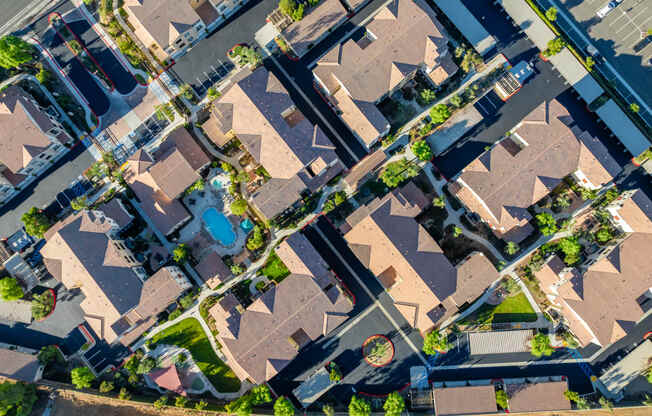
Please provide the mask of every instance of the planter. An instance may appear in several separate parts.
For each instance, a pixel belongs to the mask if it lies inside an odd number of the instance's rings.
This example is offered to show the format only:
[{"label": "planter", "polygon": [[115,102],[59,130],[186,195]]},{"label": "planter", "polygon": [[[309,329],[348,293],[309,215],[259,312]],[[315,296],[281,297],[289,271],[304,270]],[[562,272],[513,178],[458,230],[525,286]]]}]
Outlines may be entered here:
[{"label": "planter", "polygon": [[393,343],[386,336],[379,334],[371,336],[365,340],[362,346],[362,352],[364,360],[370,365],[374,367],[382,367],[388,365],[393,359],[395,353]]}]

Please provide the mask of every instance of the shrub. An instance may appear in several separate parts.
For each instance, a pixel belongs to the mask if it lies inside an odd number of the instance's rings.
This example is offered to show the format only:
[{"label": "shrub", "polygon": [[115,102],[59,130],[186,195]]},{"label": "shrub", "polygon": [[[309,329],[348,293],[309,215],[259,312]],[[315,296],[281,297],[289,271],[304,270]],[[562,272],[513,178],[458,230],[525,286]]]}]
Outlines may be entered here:
[{"label": "shrub", "polygon": [[631,103],[629,107],[632,112],[634,113],[638,113],[640,110],[640,106],[636,103]]},{"label": "shrub", "polygon": [[509,409],[508,408],[508,400],[507,393],[503,390],[497,390],[495,393],[496,403],[499,407],[505,410]]},{"label": "shrub", "polygon": [[241,216],[242,215],[247,211],[248,205],[246,200],[242,198],[239,198],[232,202],[230,208],[232,213],[235,215]]},{"label": "shrub", "polygon": [[555,351],[551,346],[549,336],[541,332],[538,332],[533,338],[531,344],[531,354],[536,357],[549,356]]},{"label": "shrub", "polygon": [[289,399],[285,397],[281,396],[275,401],[273,408],[274,412],[274,416],[290,416],[294,415],[295,411],[294,407]]},{"label": "shrub", "polygon": [[194,407],[195,409],[200,411],[205,409],[208,405],[208,404],[205,400],[201,400],[197,402]]},{"label": "shrub", "polygon": [[383,403],[383,407],[386,416],[400,416],[405,409],[405,403],[403,397],[396,391],[389,394],[386,399],[384,405]]},{"label": "shrub", "polygon": [[118,399],[123,400],[129,400],[131,399],[131,395],[128,390],[124,387],[123,386],[120,390],[118,397]]},{"label": "shrub", "polygon": [[350,416],[370,416],[371,412],[371,404],[366,400],[355,395],[351,399],[348,409]]},{"label": "shrub", "polygon": [[239,264],[235,264],[230,267],[230,269],[232,274],[236,275],[236,276],[241,274],[244,272],[244,268],[240,265]]},{"label": "shrub", "polygon": [[455,238],[459,237],[462,233],[462,229],[458,226],[453,226],[452,233]]},{"label": "shrub", "polygon": [[52,75],[49,71],[44,68],[41,68],[35,77],[41,84],[46,85],[48,84],[52,77]]},{"label": "shrub", "polygon": [[4,301],[12,301],[20,299],[24,296],[23,290],[16,279],[12,277],[7,277],[0,279],[0,298]]},{"label": "shrub", "polygon": [[254,251],[260,248],[264,245],[264,239],[261,227],[257,225],[253,229],[252,233],[247,241],[247,247],[250,251]]},{"label": "shrub", "polygon": [[42,347],[38,354],[38,360],[40,364],[45,365],[55,361],[62,362],[63,358],[60,353],[56,346],[52,345]]},{"label": "shrub", "polygon": [[515,243],[511,241],[508,241],[506,245],[504,250],[506,254],[511,255],[509,256],[516,254],[520,249],[520,248],[517,243]]},{"label": "shrub", "polygon": [[380,179],[384,184],[390,188],[394,188],[404,181],[418,175],[418,168],[406,159],[404,158],[394,162],[388,163],[380,175]]},{"label": "shrub", "polygon": [[177,319],[182,313],[183,312],[179,309],[176,309],[170,313],[168,317],[168,321],[171,321]]},{"label": "shrub", "polygon": [[156,366],[156,360],[152,357],[147,357],[141,361],[137,369],[136,373],[139,374],[147,374],[153,370]]},{"label": "shrub", "polygon": [[86,388],[90,388],[92,383],[95,379],[95,376],[88,367],[76,367],[71,372],[71,379],[72,383],[76,388],[81,389]]},{"label": "shrub", "polygon": [[426,140],[420,140],[412,143],[412,151],[419,160],[428,161],[433,158],[433,154],[430,146]]},{"label": "shrub", "polygon": [[609,241],[613,238],[613,236],[609,227],[603,226],[595,233],[595,237],[598,242],[603,244]]},{"label": "shrub", "polygon": [[461,107],[463,103],[463,99],[459,95],[455,94],[457,95],[452,96],[449,101],[450,104],[457,108],[459,108]]},{"label": "shrub", "polygon": [[562,38],[558,37],[553,39],[548,42],[547,47],[543,52],[544,57],[549,57],[553,56],[557,54],[566,47],[566,42]]},{"label": "shrub", "polygon": [[322,407],[322,410],[325,415],[326,416],[333,416],[335,415],[335,411],[332,405],[327,404]]},{"label": "shrub", "polygon": [[426,335],[424,339],[423,352],[428,355],[434,355],[441,351],[444,352],[449,350],[451,346],[448,341],[446,334],[442,334],[437,330],[433,330]]},{"label": "shrub", "polygon": [[99,387],[99,391],[102,393],[107,393],[111,391],[115,388],[114,383],[109,381],[102,381]]},{"label": "shrub", "polygon": [[557,14],[557,9],[554,7],[550,7],[550,8],[546,10],[545,15],[548,20],[552,22],[553,22],[556,20]]},{"label": "shrub", "polygon": [[175,400],[175,406],[178,407],[182,408],[187,406],[188,402],[188,398],[187,398],[183,396],[177,396]]},{"label": "shrub", "polygon": [[451,115],[450,110],[446,104],[438,104],[430,110],[430,116],[433,122],[437,124],[440,124],[446,121]]},{"label": "shrub", "polygon": [[432,202],[434,207],[441,208],[445,208],[446,204],[446,200],[444,195],[443,194],[439,196],[434,198]]},{"label": "shrub", "polygon": [[535,216],[537,224],[541,233],[545,236],[551,235],[557,232],[558,228],[556,222],[554,218],[551,214],[547,213],[540,213]]},{"label": "shrub", "polygon": [[420,92],[417,99],[420,105],[425,105],[429,104],[435,100],[436,98],[436,92],[432,90],[428,89],[424,89],[420,91]]},{"label": "shrub", "polygon": [[21,220],[24,224],[26,232],[30,235],[36,237],[40,239],[43,238],[44,234],[49,228],[51,224],[49,220],[42,211],[35,207],[32,207],[29,211],[22,215]]},{"label": "shrub", "polygon": [[175,262],[182,264],[188,261],[190,254],[190,250],[186,244],[179,244],[174,248],[173,253],[173,258]]},{"label": "shrub", "polygon": [[154,407],[157,409],[161,409],[167,404],[168,398],[166,395],[163,395],[153,403]]},{"label": "shrub", "polygon": [[272,402],[273,398],[272,397],[271,392],[268,386],[264,384],[255,387],[250,391],[251,396],[252,404],[257,405],[268,403]]}]

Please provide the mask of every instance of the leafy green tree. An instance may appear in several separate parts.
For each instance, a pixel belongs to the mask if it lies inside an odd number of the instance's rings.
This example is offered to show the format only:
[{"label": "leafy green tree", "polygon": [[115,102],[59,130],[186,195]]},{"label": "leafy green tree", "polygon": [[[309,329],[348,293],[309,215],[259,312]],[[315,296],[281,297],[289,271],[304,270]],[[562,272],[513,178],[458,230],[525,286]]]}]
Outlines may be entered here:
[{"label": "leafy green tree", "polygon": [[244,272],[244,268],[240,265],[239,264],[235,264],[230,267],[230,269],[232,274],[237,276],[238,275],[242,274]]},{"label": "leafy green tree", "polygon": [[301,21],[304,15],[304,11],[305,7],[303,3],[299,3],[295,10],[293,11],[292,16],[291,16],[294,21]]},{"label": "leafy green tree", "polygon": [[355,395],[351,397],[348,409],[350,416],[371,416],[371,404],[366,400]]},{"label": "leafy green tree", "polygon": [[405,404],[404,399],[398,392],[394,391],[388,395],[383,406],[386,416],[400,416],[405,409]]},{"label": "leafy green tree", "polygon": [[242,215],[247,211],[248,205],[246,200],[242,198],[239,198],[232,202],[230,206],[231,212],[235,215],[241,216]]},{"label": "leafy green tree", "polygon": [[418,159],[424,161],[428,161],[432,158],[433,154],[429,144],[426,140],[420,140],[412,143],[412,151]]},{"label": "leafy green tree", "polygon": [[281,395],[275,402],[273,408],[274,412],[274,416],[290,416],[294,415],[295,411],[294,407],[289,399]]},{"label": "leafy green tree", "polygon": [[183,408],[187,406],[188,402],[189,399],[187,397],[183,396],[177,396],[175,400],[175,406],[178,407]]},{"label": "leafy green tree", "polygon": [[29,416],[37,399],[36,389],[34,385],[23,383],[22,382],[16,383],[6,381],[0,384],[0,415]]},{"label": "leafy green tree", "polygon": [[404,158],[394,162],[388,163],[380,174],[380,178],[383,183],[390,188],[394,188],[404,181],[418,175],[418,168],[413,164]]},{"label": "leafy green tree", "polygon": [[558,37],[557,38],[550,40],[547,45],[547,48],[543,52],[544,57],[550,57],[555,55],[562,51],[566,46],[566,42],[562,38]]},{"label": "leafy green tree", "polygon": [[7,277],[0,279],[0,298],[4,301],[12,301],[20,299],[24,296],[23,290],[16,279],[12,277]]},{"label": "leafy green tree", "polygon": [[555,206],[561,209],[563,209],[569,207],[571,203],[570,200],[569,196],[565,194],[558,196],[555,202]]},{"label": "leafy green tree", "polygon": [[441,208],[445,208],[446,204],[446,200],[444,195],[443,194],[439,196],[434,198],[432,202],[434,207]]},{"label": "leafy green tree", "polygon": [[553,22],[556,20],[557,16],[557,9],[554,7],[550,7],[550,8],[546,10],[545,15],[548,20],[552,22]]},{"label": "leafy green tree", "polygon": [[59,361],[64,361],[61,355],[56,346],[52,345],[42,347],[38,354],[38,360],[41,365],[46,365],[52,362]]},{"label": "leafy green tree", "polygon": [[86,177],[90,179],[96,177],[100,178],[105,176],[108,172],[108,170],[106,166],[103,162],[99,161],[96,161],[96,162],[92,164],[86,172]]},{"label": "leafy green tree", "polygon": [[195,403],[194,409],[199,411],[204,410],[208,405],[208,403],[204,400],[203,399]]},{"label": "leafy green tree", "polygon": [[17,68],[24,64],[31,62],[34,58],[34,48],[32,45],[18,37],[8,35],[0,38],[0,67],[8,69]]},{"label": "leafy green tree", "polygon": [[296,4],[294,0],[280,0],[279,5],[279,9],[286,15],[292,18],[292,14],[296,8]]},{"label": "leafy green tree", "polygon": [[556,221],[552,215],[544,212],[545,213],[540,213],[535,216],[540,232],[545,236],[551,235],[557,232],[558,228],[557,227]]},{"label": "leafy green tree", "polygon": [[163,395],[153,403],[154,407],[157,409],[161,409],[166,405],[168,401],[168,397],[165,395]]},{"label": "leafy green tree", "polygon": [[504,249],[505,253],[511,256],[512,255],[516,254],[520,249],[519,245],[516,243],[512,241],[508,241]]},{"label": "leafy green tree", "polygon": [[442,352],[448,351],[451,347],[451,344],[448,342],[447,335],[441,333],[437,330],[433,330],[426,335],[424,339],[424,343],[422,349],[425,354],[430,355],[434,355],[441,351]]},{"label": "leafy green tree", "polygon": [[102,393],[107,393],[113,390],[114,390],[115,387],[113,382],[109,381],[102,381],[99,387],[99,391]]},{"label": "leafy green tree", "polygon": [[424,89],[420,91],[419,96],[419,100],[418,100],[421,105],[426,105],[430,103],[436,99],[436,92],[432,90],[428,89]]},{"label": "leafy green tree", "polygon": [[186,244],[179,244],[174,248],[173,253],[173,258],[175,262],[182,264],[188,261],[190,254],[190,250]]},{"label": "leafy green tree", "polygon": [[205,182],[204,180],[200,178],[191,185],[185,190],[185,195],[188,195],[195,191],[202,191],[205,187]]},{"label": "leafy green tree", "polygon": [[326,416],[335,416],[335,411],[332,405],[328,404],[325,404],[322,408],[322,410],[325,415]]},{"label": "leafy green tree", "polygon": [[51,225],[50,221],[42,211],[35,207],[32,207],[31,209],[22,215],[21,220],[25,227],[26,232],[30,235],[39,238],[43,238],[44,234],[49,228]]},{"label": "leafy green tree", "polygon": [[255,225],[251,235],[247,241],[247,247],[250,251],[254,251],[260,248],[264,245],[264,239],[261,227],[257,225]]},{"label": "leafy green tree", "polygon": [[581,198],[585,201],[591,199],[595,199],[597,196],[597,192],[596,190],[592,190],[582,187],[580,187],[580,194]]},{"label": "leafy green tree", "polygon": [[549,336],[541,332],[538,332],[533,338],[531,342],[531,354],[536,357],[549,356],[555,351],[551,346]]},{"label": "leafy green tree", "polygon": [[88,208],[88,202],[86,197],[84,196],[80,196],[72,200],[70,205],[73,210],[78,211]]},{"label": "leafy green tree", "polygon": [[464,55],[465,51],[465,49],[461,46],[457,46],[454,51],[454,55],[456,58],[460,58]]},{"label": "leafy green tree", "polygon": [[463,102],[463,98],[456,94],[450,98],[449,103],[454,106],[454,107],[459,108],[462,106]]},{"label": "leafy green tree", "polygon": [[129,358],[125,364],[124,367],[129,373],[130,374],[136,374],[143,353],[139,350]]},{"label": "leafy green tree", "polygon": [[262,385],[257,386],[252,389],[250,393],[252,397],[252,405],[258,405],[272,402],[273,398],[270,391],[269,387],[265,384],[260,384]]},{"label": "leafy green tree", "polygon": [[455,238],[459,237],[462,233],[462,229],[458,226],[453,226],[452,233]]},{"label": "leafy green tree", "polygon": [[207,94],[210,100],[214,100],[220,97],[221,95],[221,94],[216,88],[212,87],[210,87],[207,92]]},{"label": "leafy green tree", "polygon": [[613,402],[612,402],[605,397],[603,396],[599,398],[599,403],[602,407],[603,408],[608,410],[611,412],[613,412]]},{"label": "leafy green tree", "polygon": [[609,227],[603,226],[596,232],[595,236],[596,240],[600,243],[603,244],[609,241],[613,238],[613,236]]},{"label": "leafy green tree", "polygon": [[189,308],[194,302],[194,298],[192,293],[190,293],[186,295],[179,299],[179,303],[184,310]]},{"label": "leafy green tree", "polygon": [[484,62],[478,53],[471,49],[466,51],[466,52],[460,65],[463,71],[467,73],[473,69],[475,69]]},{"label": "leafy green tree", "polygon": [[558,242],[558,246],[561,251],[565,254],[564,262],[568,265],[573,265],[580,260],[581,245],[580,245],[576,236],[570,236],[562,239]]},{"label": "leafy green tree", "polygon": [[636,103],[631,103],[629,107],[632,112],[634,113],[638,113],[640,110],[640,106]]},{"label": "leafy green tree", "polygon": [[440,124],[446,121],[451,115],[450,110],[446,104],[441,103],[434,106],[430,111],[430,116],[432,121],[437,124]]},{"label": "leafy green tree", "polygon": [[75,368],[71,372],[71,379],[72,383],[76,388],[81,389],[86,388],[90,388],[92,383],[95,379],[95,375],[91,371],[89,368],[84,366]]},{"label": "leafy green tree", "polygon": [[564,396],[570,401],[576,404],[577,408],[580,409],[588,409],[591,407],[590,406],[586,399],[582,398],[579,394],[579,393],[572,391],[568,390],[564,392]]},{"label": "leafy green tree", "polygon": [[507,410],[508,408],[508,398],[507,393],[503,390],[496,390],[495,395],[496,400],[496,404],[502,409]]},{"label": "leafy green tree", "polygon": [[52,78],[52,74],[47,70],[45,68],[41,67],[39,71],[35,76],[37,80],[40,83],[45,86],[47,86]]},{"label": "leafy green tree", "polygon": [[136,373],[139,374],[147,374],[151,372],[156,366],[156,360],[152,357],[147,357],[141,361],[137,369]]},{"label": "leafy green tree", "polygon": [[53,309],[54,305],[54,298],[52,294],[49,290],[47,290],[40,295],[36,294],[33,294],[33,298],[31,303],[31,307],[32,317],[37,320],[43,319],[51,313]]}]

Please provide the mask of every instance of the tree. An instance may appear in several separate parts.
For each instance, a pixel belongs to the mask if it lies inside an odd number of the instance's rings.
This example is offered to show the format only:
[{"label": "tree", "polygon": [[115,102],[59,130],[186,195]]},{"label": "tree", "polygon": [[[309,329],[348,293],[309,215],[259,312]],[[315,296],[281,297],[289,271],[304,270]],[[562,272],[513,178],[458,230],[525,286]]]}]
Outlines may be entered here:
[{"label": "tree", "polygon": [[81,389],[86,388],[90,388],[92,383],[95,379],[95,375],[91,371],[89,368],[84,366],[75,368],[71,372],[71,379],[72,383],[76,388]]},{"label": "tree", "polygon": [[208,405],[208,403],[204,400],[203,399],[196,403],[194,407],[195,409],[200,411],[205,409]]},{"label": "tree", "polygon": [[516,254],[520,249],[519,245],[513,241],[509,241],[506,245],[504,250],[506,254],[511,255],[509,256]]},{"label": "tree", "polygon": [[289,17],[293,17],[292,16],[293,11],[296,9],[296,3],[292,0],[280,0],[279,5],[279,9],[285,14]]},{"label": "tree", "polygon": [[547,47],[543,52],[544,57],[549,57],[553,56],[557,54],[566,47],[566,42],[562,38],[558,37],[553,39],[548,42]]},{"label": "tree", "polygon": [[43,238],[45,231],[47,231],[51,225],[49,220],[43,212],[36,207],[32,207],[31,209],[22,215],[21,220],[24,224],[26,232],[31,235],[40,239]]},{"label": "tree", "polygon": [[457,238],[458,237],[462,234],[462,229],[458,226],[453,226],[452,231],[453,237]]},{"label": "tree", "polygon": [[608,410],[611,412],[613,412],[613,403],[605,397],[603,396],[602,395],[599,399],[599,403],[602,407],[603,408]]},{"label": "tree", "polygon": [[200,178],[191,185],[185,190],[185,195],[188,195],[195,191],[202,191],[205,187],[205,182],[204,180]]},{"label": "tree", "polygon": [[23,290],[16,279],[12,277],[6,277],[0,280],[0,298],[4,301],[12,301],[20,299],[24,296]]},{"label": "tree", "polygon": [[432,158],[433,154],[429,144],[426,140],[420,140],[412,143],[412,151],[418,159],[424,161],[428,161]]},{"label": "tree", "polygon": [[540,232],[545,236],[551,235],[557,232],[558,228],[557,227],[556,221],[552,215],[544,212],[545,213],[540,213],[535,216]]},{"label": "tree", "polygon": [[102,393],[107,393],[111,391],[115,388],[114,383],[109,381],[102,381],[99,387],[99,391]]},{"label": "tree", "polygon": [[294,21],[301,21],[304,15],[304,9],[305,7],[303,3],[299,3],[295,10],[292,12],[292,16],[291,16]]},{"label": "tree", "polygon": [[59,361],[63,361],[61,356],[57,347],[52,345],[42,347],[38,354],[38,360],[41,365],[46,365],[52,362]]},{"label": "tree", "polygon": [[549,356],[555,351],[551,346],[549,336],[541,332],[538,332],[533,338],[531,344],[531,354],[536,357]]},{"label": "tree", "polygon": [[221,95],[221,94],[216,88],[212,87],[210,87],[207,92],[208,97],[210,100],[214,100],[220,97]]},{"label": "tree", "polygon": [[463,71],[469,73],[472,69],[476,69],[479,65],[483,63],[483,61],[479,54],[474,50],[470,49],[466,51],[466,52],[460,65]]},{"label": "tree", "polygon": [[562,239],[558,242],[558,246],[561,251],[565,254],[564,261],[568,266],[572,265],[576,263],[580,260],[580,255],[581,247],[576,236],[570,236]]},{"label": "tree", "polygon": [[260,248],[264,245],[264,239],[262,231],[260,226],[256,225],[253,230],[251,235],[247,241],[247,247],[250,251],[254,251]]},{"label": "tree", "polygon": [[509,409],[508,408],[508,398],[507,393],[503,390],[498,390],[495,392],[496,404],[501,408],[505,410]]},{"label": "tree", "polygon": [[572,391],[568,390],[564,392],[564,396],[570,401],[576,404],[576,406],[580,409],[587,409],[590,407],[586,399],[582,398],[579,394],[579,393]]},{"label": "tree", "polygon": [[88,204],[86,196],[80,196],[72,200],[70,205],[73,210],[78,211],[88,208]]},{"label": "tree", "polygon": [[0,67],[8,69],[17,68],[24,64],[31,62],[34,58],[33,54],[35,49],[32,45],[18,37],[8,35],[0,38]]},{"label": "tree", "polygon": [[450,98],[449,103],[454,106],[454,107],[459,108],[461,107],[463,103],[463,98],[456,94]]},{"label": "tree", "polygon": [[570,206],[570,199],[568,195],[567,194],[563,194],[563,195],[558,196],[554,203],[556,207],[562,209],[566,208]]},{"label": "tree", "polygon": [[232,274],[236,275],[236,276],[241,274],[244,272],[244,268],[240,265],[239,264],[235,264],[230,267],[230,269]]},{"label": "tree", "polygon": [[43,319],[49,315],[52,311],[54,306],[54,297],[50,290],[46,290],[46,291],[39,295],[34,293],[32,301],[31,306],[32,317],[37,320]]},{"label": "tree", "polygon": [[638,104],[636,103],[631,103],[629,107],[632,112],[634,113],[638,113],[640,110],[640,108]]},{"label": "tree", "polygon": [[38,82],[45,86],[47,86],[52,77],[51,73],[47,70],[45,68],[41,67],[39,71],[35,76]]},{"label": "tree", "polygon": [[153,403],[154,407],[157,409],[161,409],[167,404],[168,398],[166,395],[163,395]]},{"label": "tree", "polygon": [[582,187],[580,187],[580,194],[581,198],[585,201],[591,199],[595,199],[597,196],[597,190],[592,190]]},{"label": "tree", "polygon": [[421,105],[426,105],[430,103],[436,99],[436,92],[432,90],[428,89],[424,89],[420,91],[419,96],[419,101]]},{"label": "tree", "polygon": [[553,22],[556,20],[557,14],[557,9],[554,7],[549,7],[551,8],[547,9],[545,15],[548,20],[552,22]]},{"label": "tree", "polygon": [[388,395],[384,404],[383,403],[383,407],[386,416],[400,416],[405,409],[405,404],[404,399],[398,392],[394,391]]},{"label": "tree", "polygon": [[406,159],[404,158],[394,162],[388,163],[380,175],[380,178],[383,183],[390,188],[395,188],[402,182],[410,178],[417,176],[418,172],[417,167]]},{"label": "tree", "polygon": [[251,390],[252,402],[253,405],[258,405],[272,402],[273,398],[270,391],[269,387],[265,384],[260,385],[255,387]]},{"label": "tree", "polygon": [[96,161],[96,162],[92,164],[86,172],[86,177],[90,179],[96,177],[100,178],[105,176],[106,175],[108,170],[106,166],[103,162],[99,161]]},{"label": "tree", "polygon": [[454,55],[456,58],[460,58],[464,55],[465,51],[465,49],[461,46],[457,46],[454,51]]},{"label": "tree", "polygon": [[182,408],[186,407],[187,404],[189,399],[187,397],[183,396],[177,396],[175,400],[175,406],[178,407]]},{"label": "tree", "polygon": [[370,403],[366,400],[355,395],[351,397],[348,409],[350,416],[370,416],[371,412],[371,407]]},{"label": "tree", "polygon": [[33,406],[37,400],[36,389],[34,385],[23,383],[22,382],[16,383],[6,381],[0,384],[0,415],[29,416],[32,411]]},{"label": "tree", "polygon": [[434,198],[432,202],[434,207],[441,208],[445,208],[446,204],[446,200],[444,195],[443,194],[439,196]]},{"label": "tree", "polygon": [[246,211],[248,207],[247,201],[243,198],[239,198],[232,202],[230,208],[232,213],[239,216],[243,215]]},{"label": "tree", "polygon": [[290,416],[294,415],[295,411],[294,407],[289,399],[281,395],[275,402],[273,408],[275,416]]},{"label": "tree", "polygon": [[174,248],[173,253],[173,257],[174,261],[181,264],[185,263],[188,259],[190,255],[190,250],[186,244],[179,244]]},{"label": "tree", "polygon": [[604,226],[603,226],[596,232],[595,237],[596,239],[599,243],[603,244],[607,242],[613,238],[611,231],[608,227]]},{"label": "tree", "polygon": [[192,293],[189,293],[181,298],[180,300],[179,298],[179,303],[183,309],[188,309],[194,302],[194,298]]},{"label": "tree", "polygon": [[329,377],[330,381],[337,383],[341,381],[343,377],[343,375],[339,367],[336,363],[332,362],[329,364],[330,368]]},{"label": "tree", "polygon": [[592,57],[588,56],[585,60],[585,66],[586,66],[588,71],[591,71],[594,65],[595,65],[595,61]]},{"label": "tree", "polygon": [[152,357],[147,357],[140,362],[136,371],[137,374],[147,374],[151,372],[156,366],[156,360]]},{"label": "tree", "polygon": [[326,416],[333,416],[335,415],[335,411],[332,405],[328,404],[325,404],[322,408],[322,410],[325,415]]},{"label": "tree", "polygon": [[425,354],[430,355],[436,355],[439,351],[444,352],[449,350],[451,346],[448,341],[447,335],[441,333],[437,330],[433,330],[426,335],[424,339],[424,343],[422,349]]},{"label": "tree", "polygon": [[440,124],[446,121],[451,115],[450,110],[446,104],[441,103],[434,106],[430,111],[430,116],[432,121],[437,124]]}]

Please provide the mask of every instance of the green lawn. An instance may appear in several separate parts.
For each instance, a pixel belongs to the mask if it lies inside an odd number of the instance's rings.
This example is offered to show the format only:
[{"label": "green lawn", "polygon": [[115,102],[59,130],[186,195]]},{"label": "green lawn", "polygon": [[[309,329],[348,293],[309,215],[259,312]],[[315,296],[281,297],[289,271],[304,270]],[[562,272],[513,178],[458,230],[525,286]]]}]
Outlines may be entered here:
[{"label": "green lawn", "polygon": [[237,392],[240,387],[240,381],[229,367],[217,357],[212,348],[210,342],[198,321],[194,318],[187,318],[177,324],[170,327],[160,332],[153,337],[153,343],[175,345],[188,349],[199,367],[219,392]]},{"label": "green lawn", "polygon": [[495,305],[483,304],[480,308],[459,323],[463,325],[479,325],[495,323],[524,322],[531,322],[536,321],[537,317],[535,312],[526,297],[522,292],[512,296],[508,297],[500,305]]},{"label": "green lawn", "polygon": [[269,279],[274,281],[278,283],[290,274],[290,273],[286,266],[276,254],[273,250],[267,261],[261,269],[261,274],[265,275]]}]

